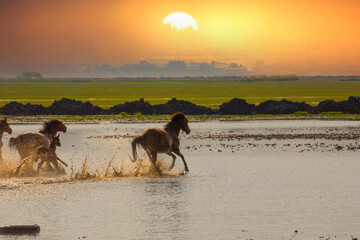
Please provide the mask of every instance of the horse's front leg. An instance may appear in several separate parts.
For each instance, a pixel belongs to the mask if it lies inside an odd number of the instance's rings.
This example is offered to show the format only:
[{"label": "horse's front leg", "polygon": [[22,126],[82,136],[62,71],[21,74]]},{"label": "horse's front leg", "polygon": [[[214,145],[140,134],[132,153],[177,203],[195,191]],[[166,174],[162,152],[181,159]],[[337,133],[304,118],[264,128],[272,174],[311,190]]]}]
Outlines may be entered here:
[{"label": "horse's front leg", "polygon": [[173,152],[179,156],[180,156],[184,164],[185,170],[187,172],[189,172],[189,170],[187,166],[187,164],[184,158],[184,157],[180,152],[179,148],[177,147],[173,147]]},{"label": "horse's front leg", "polygon": [[168,171],[171,171],[173,168],[175,164],[175,162],[176,156],[171,152],[166,153],[173,158],[173,161],[171,165],[168,169]]}]

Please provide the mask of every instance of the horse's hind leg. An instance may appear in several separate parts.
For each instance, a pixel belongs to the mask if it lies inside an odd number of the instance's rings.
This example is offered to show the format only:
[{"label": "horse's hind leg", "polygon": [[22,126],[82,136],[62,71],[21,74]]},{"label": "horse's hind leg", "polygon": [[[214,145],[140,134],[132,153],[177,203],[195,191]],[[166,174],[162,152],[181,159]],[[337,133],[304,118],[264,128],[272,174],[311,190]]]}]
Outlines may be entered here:
[{"label": "horse's hind leg", "polygon": [[179,148],[174,148],[173,151],[174,153],[181,157],[181,158],[183,162],[185,167],[185,171],[188,172],[189,172],[189,170],[187,166],[187,164],[184,158],[184,157],[180,152]]},{"label": "horse's hind leg", "polygon": [[173,161],[171,165],[168,169],[168,171],[171,171],[173,168],[175,164],[175,161],[176,157],[173,153],[169,152],[170,153],[166,153],[173,158]]},{"label": "horse's hind leg", "polygon": [[31,151],[29,154],[29,152],[22,149],[23,148],[18,148],[18,152],[21,159],[21,160],[27,158],[25,157],[29,157],[31,155]]},{"label": "horse's hind leg", "polygon": [[30,158],[31,157],[27,157],[27,158],[22,159],[18,167],[16,168],[15,173],[17,175],[19,175],[21,170],[23,166]]},{"label": "horse's hind leg", "polygon": [[3,162],[2,152],[1,147],[2,144],[0,144],[0,164],[4,163]]},{"label": "horse's hind leg", "polygon": [[161,175],[161,173],[159,169],[157,168],[156,164],[157,156],[157,152],[153,151],[155,152],[149,152],[147,151],[148,154],[151,162],[158,174]]},{"label": "horse's hind leg", "polygon": [[58,174],[59,172],[59,167],[57,162],[57,158],[56,160],[50,162],[55,166],[55,167],[57,171]]},{"label": "horse's hind leg", "polygon": [[39,171],[42,165],[45,161],[42,159],[41,159],[40,163],[38,165],[37,169],[37,173],[39,173]]},{"label": "horse's hind leg", "polygon": [[46,167],[47,171],[52,172],[54,169],[50,163],[50,161],[45,161],[45,169]]}]

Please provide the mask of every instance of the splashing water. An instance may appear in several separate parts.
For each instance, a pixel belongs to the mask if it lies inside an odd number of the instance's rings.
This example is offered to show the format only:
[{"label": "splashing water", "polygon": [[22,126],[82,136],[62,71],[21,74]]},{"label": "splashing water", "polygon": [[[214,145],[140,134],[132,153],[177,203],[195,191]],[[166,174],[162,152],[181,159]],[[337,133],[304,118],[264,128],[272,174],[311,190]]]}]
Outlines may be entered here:
[{"label": "splashing water", "polygon": [[[71,167],[71,171],[68,176],[64,176],[65,172],[64,168],[59,163],[59,172],[48,166],[43,166],[40,170],[39,175],[34,168],[34,161],[29,161],[21,168],[19,172],[16,172],[19,163],[12,161],[4,161],[5,163],[0,166],[0,183],[7,185],[9,179],[20,183],[22,182],[27,184],[32,183],[40,183],[44,184],[59,183],[63,183],[79,181],[104,180],[120,180],[124,178],[147,178],[158,177],[160,176],[147,158],[144,159],[140,158],[134,163],[127,159],[123,158],[119,164],[114,163],[115,157],[114,155],[103,169],[105,169],[104,173],[98,169],[94,171],[88,168],[88,157],[85,157],[81,169],[77,170],[74,169],[73,164]],[[156,163],[157,168],[161,171],[161,176],[171,176],[184,175],[185,171],[175,172],[168,172],[169,165],[159,158]]]},{"label": "splashing water", "polygon": [[[148,159],[144,159],[140,158],[134,163],[122,160],[121,164],[120,171],[115,170],[114,168],[114,176],[117,177],[154,177],[159,176],[155,169],[149,161]],[[183,175],[186,173],[184,172],[170,172],[166,169],[169,169],[169,165],[164,162],[163,160],[159,159],[158,159],[156,163],[157,168],[161,171],[161,174],[165,176],[170,176]]]},{"label": "splashing water", "polygon": [[13,162],[11,162],[5,159],[3,163],[3,164],[0,165],[0,179],[3,178],[9,178],[14,177],[14,171],[16,168],[17,167],[15,163]]}]

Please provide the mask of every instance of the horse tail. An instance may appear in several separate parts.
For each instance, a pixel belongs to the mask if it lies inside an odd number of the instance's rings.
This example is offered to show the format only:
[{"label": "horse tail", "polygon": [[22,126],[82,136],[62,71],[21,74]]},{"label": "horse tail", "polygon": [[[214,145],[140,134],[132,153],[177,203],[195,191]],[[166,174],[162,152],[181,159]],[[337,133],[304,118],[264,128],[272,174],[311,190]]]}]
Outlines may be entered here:
[{"label": "horse tail", "polygon": [[9,140],[9,147],[13,149],[17,149],[17,145],[19,144],[20,140],[18,137],[11,137]]},{"label": "horse tail", "polygon": [[133,159],[131,159],[134,163],[137,159],[137,155],[136,146],[137,144],[138,146],[143,139],[142,136],[137,136],[139,137],[134,138],[131,143],[132,147],[133,157]]}]

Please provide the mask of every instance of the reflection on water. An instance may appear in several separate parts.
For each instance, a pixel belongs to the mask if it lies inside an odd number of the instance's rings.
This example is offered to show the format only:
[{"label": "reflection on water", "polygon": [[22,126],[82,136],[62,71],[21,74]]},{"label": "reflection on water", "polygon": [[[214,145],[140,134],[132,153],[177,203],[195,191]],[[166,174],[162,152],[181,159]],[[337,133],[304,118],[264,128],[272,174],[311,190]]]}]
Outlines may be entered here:
[{"label": "reflection on water", "polygon": [[165,237],[169,232],[176,236],[180,237],[183,232],[186,232],[186,225],[188,217],[184,209],[187,203],[184,193],[186,190],[184,181],[167,180],[165,181],[152,181],[146,182],[144,192],[148,200],[144,205],[143,214],[140,221],[144,227],[151,230],[155,235]]},{"label": "reflection on water", "polygon": [[[262,140],[245,139],[240,141],[206,138],[193,139],[189,136],[181,135],[181,150],[189,164],[190,174],[180,175],[184,167],[180,158],[176,160],[174,171],[161,177],[151,174],[144,167],[141,174],[133,173],[137,166],[128,159],[131,137],[150,127],[159,127],[159,124],[101,124],[97,125],[68,125],[68,133],[61,135],[62,147],[57,149],[59,157],[70,164],[75,173],[82,172],[84,160],[87,159],[86,172],[96,177],[82,179],[70,178],[71,168],[67,168],[67,176],[44,176],[29,178],[0,177],[0,225],[13,224],[40,224],[41,233],[31,239],[127,239],[286,239],[291,239],[296,229],[300,232],[294,239],[350,239],[350,235],[360,238],[360,193],[359,184],[360,180],[359,139],[352,139],[343,141],[318,139]],[[247,122],[232,122],[190,123],[191,135],[232,134],[327,132],[350,132],[359,127],[360,122],[338,121],[251,121]],[[37,125],[14,125],[13,136],[25,131],[36,131],[41,127]],[[4,145],[4,158],[16,165],[19,156]],[[104,177],[107,169],[125,172],[129,175]],[[161,164],[170,164],[172,159],[166,155],[160,155]],[[0,236],[0,239],[28,239],[29,236]],[[139,151],[144,164],[150,164],[144,151]],[[7,135],[3,142],[9,141]]]}]

